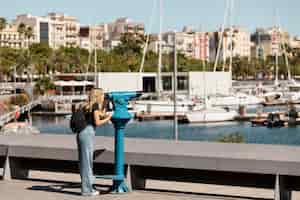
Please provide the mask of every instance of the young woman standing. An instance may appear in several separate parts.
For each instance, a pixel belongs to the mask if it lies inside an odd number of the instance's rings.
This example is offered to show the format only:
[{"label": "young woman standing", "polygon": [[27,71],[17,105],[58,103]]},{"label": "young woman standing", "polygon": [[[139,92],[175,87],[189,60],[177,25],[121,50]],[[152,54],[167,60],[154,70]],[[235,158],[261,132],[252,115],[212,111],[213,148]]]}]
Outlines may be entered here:
[{"label": "young woman standing", "polygon": [[93,189],[93,186],[95,178],[93,174],[93,154],[94,150],[93,146],[93,139],[95,135],[95,130],[97,126],[100,126],[106,123],[110,120],[112,115],[106,113],[104,102],[104,93],[102,89],[94,89],[89,93],[89,98],[84,108],[86,111],[86,116],[85,116],[88,126],[80,132],[77,136],[77,140],[79,159],[79,163],[81,182],[81,194],[84,196],[94,196],[99,195],[99,192]]}]

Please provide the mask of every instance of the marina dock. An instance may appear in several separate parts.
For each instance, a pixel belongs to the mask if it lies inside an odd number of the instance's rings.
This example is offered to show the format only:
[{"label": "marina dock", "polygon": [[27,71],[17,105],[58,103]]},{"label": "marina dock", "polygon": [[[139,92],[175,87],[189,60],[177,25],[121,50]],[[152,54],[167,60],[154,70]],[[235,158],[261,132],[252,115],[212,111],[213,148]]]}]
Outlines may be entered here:
[{"label": "marina dock", "polygon": [[[139,121],[144,121],[161,120],[169,120],[174,119],[174,115],[173,113],[159,112],[152,112],[150,113],[138,113],[135,115],[135,119],[137,119]],[[186,119],[185,115],[181,113],[177,113],[178,120],[184,120]]]}]

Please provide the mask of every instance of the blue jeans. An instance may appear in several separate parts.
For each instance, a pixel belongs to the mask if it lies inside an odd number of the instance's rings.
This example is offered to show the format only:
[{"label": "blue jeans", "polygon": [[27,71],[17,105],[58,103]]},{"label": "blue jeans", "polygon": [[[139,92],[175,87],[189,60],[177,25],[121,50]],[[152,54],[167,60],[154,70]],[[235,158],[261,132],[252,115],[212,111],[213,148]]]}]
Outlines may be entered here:
[{"label": "blue jeans", "polygon": [[84,194],[88,194],[93,192],[93,186],[95,178],[94,179],[93,170],[93,150],[94,152],[93,143],[93,138],[95,135],[95,131],[93,127],[89,125],[77,135],[77,143],[78,147],[79,163],[81,182],[81,192]]}]

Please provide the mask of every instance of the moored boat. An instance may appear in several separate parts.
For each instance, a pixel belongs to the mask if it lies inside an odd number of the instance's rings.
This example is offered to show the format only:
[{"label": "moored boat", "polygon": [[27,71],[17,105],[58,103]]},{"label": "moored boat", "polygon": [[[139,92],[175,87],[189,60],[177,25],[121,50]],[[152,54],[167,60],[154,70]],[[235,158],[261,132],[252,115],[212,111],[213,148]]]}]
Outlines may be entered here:
[{"label": "moored boat", "polygon": [[193,111],[189,113],[186,114],[186,119],[187,117],[188,122],[193,123],[208,123],[215,122],[232,121],[238,114],[237,112],[232,110],[220,108],[215,108],[211,107],[209,108],[205,108],[197,111]]}]

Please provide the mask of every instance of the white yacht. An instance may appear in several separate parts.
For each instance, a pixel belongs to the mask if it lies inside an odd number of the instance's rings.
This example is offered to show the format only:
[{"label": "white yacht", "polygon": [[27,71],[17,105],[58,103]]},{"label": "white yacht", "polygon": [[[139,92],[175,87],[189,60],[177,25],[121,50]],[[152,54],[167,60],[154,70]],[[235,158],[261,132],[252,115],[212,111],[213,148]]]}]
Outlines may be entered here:
[{"label": "white yacht", "polygon": [[249,105],[256,105],[260,104],[264,102],[264,99],[262,98],[257,97],[253,95],[249,95],[244,93],[235,93],[237,94],[226,96],[214,96],[209,98],[210,105],[222,107],[230,106]]},{"label": "white yacht", "polygon": [[[133,103],[133,108],[134,112],[141,113],[141,112],[154,113],[160,113],[158,112],[165,113],[173,113],[174,111],[174,102],[172,99],[168,99],[158,100],[153,99],[151,100],[138,100]],[[195,103],[194,101],[180,98],[178,98],[176,104],[176,109],[177,113],[182,114],[184,114],[190,111],[200,109],[204,107],[203,104],[199,103]]]},{"label": "white yacht", "polygon": [[299,101],[300,99],[300,83],[295,81],[293,78],[292,81],[291,79],[287,85],[287,91],[289,92],[285,92],[284,98],[289,101]]},{"label": "white yacht", "polygon": [[189,123],[206,123],[219,122],[230,121],[234,120],[234,118],[238,116],[238,113],[236,111],[222,108],[207,106],[205,108],[195,111],[190,112],[186,114],[186,117]]}]

